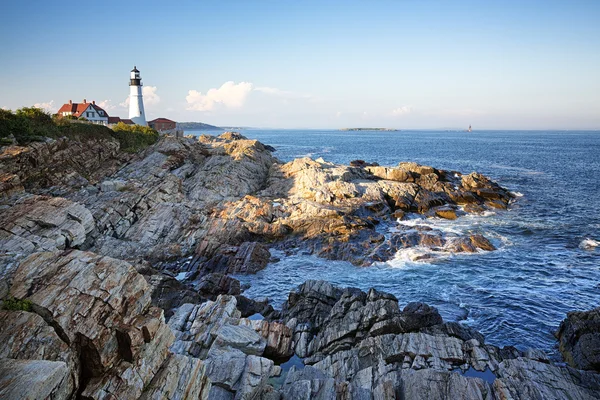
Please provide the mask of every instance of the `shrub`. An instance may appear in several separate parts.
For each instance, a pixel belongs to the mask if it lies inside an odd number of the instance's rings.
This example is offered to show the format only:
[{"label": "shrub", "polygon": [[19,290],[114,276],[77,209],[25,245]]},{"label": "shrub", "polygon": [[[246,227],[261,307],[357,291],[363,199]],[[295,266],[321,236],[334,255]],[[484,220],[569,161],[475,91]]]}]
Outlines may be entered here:
[{"label": "shrub", "polygon": [[3,300],[3,308],[7,310],[16,311],[32,311],[32,302],[26,299],[20,300],[22,299],[16,299],[13,297],[9,297]]},{"label": "shrub", "polygon": [[157,142],[159,138],[159,133],[155,130],[149,127],[137,125],[128,125],[120,122],[113,127],[113,136],[118,139],[121,144],[121,150],[128,152],[138,152]]},{"label": "shrub", "polygon": [[56,135],[57,131],[56,127],[50,115],[44,111],[40,109],[32,107],[25,107],[18,110],[14,113],[10,111],[4,110],[0,113],[0,138],[4,138],[8,136],[13,135],[19,144],[26,144],[30,142],[43,140],[43,137],[52,136]]},{"label": "shrub", "polygon": [[132,152],[137,152],[155,143],[159,138],[158,132],[151,128],[138,125],[128,125],[120,123],[111,129],[102,125],[77,121],[73,121],[74,117],[51,116],[43,110],[32,107],[25,107],[14,112],[7,110],[0,109],[0,145],[12,143],[7,138],[12,135],[20,146],[35,141],[40,141],[47,137],[52,138],[66,137],[82,142],[90,140],[119,140],[121,151]]}]

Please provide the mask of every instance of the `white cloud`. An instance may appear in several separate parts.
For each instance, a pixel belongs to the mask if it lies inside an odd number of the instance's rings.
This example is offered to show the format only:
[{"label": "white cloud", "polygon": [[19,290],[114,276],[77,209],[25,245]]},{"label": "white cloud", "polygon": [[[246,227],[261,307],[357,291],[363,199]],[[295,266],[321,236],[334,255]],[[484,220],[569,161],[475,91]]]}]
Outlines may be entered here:
[{"label": "white cloud", "polygon": [[[143,86],[142,89],[143,101],[145,106],[158,104],[160,101],[160,97],[157,93],[157,86]],[[122,107],[128,108],[130,100],[128,96],[123,102],[118,104]]]},{"label": "white cloud", "polygon": [[98,106],[102,108],[106,111],[110,111],[116,109],[116,106],[112,104],[112,100],[104,100],[102,101],[97,103]]},{"label": "white cloud", "polygon": [[142,91],[144,100],[144,104],[152,105],[157,104],[160,102],[160,98],[157,93],[157,87],[155,86],[144,86]]},{"label": "white cloud", "polygon": [[54,100],[47,102],[34,103],[33,107],[42,109],[46,111],[47,112],[53,112],[57,111],[57,109],[54,105]]},{"label": "white cloud", "polygon": [[412,107],[408,106],[403,106],[392,110],[391,113],[394,116],[400,116],[410,114],[412,111]]},{"label": "white cloud", "polygon": [[227,81],[219,88],[211,88],[205,95],[195,90],[189,90],[186,100],[188,104],[187,110],[210,111],[214,109],[216,105],[220,105],[232,108],[239,108],[244,104],[248,96],[253,89],[253,84],[248,82],[241,82],[237,85],[232,81]]}]

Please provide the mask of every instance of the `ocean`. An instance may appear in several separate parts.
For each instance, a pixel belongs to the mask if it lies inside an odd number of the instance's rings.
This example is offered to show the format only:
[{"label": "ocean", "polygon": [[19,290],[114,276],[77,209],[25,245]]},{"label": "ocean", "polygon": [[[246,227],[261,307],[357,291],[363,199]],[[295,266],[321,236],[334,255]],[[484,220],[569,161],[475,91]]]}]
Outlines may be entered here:
[{"label": "ocean", "polygon": [[[412,253],[420,249],[402,250],[391,261],[367,267],[355,267],[349,263],[325,260],[306,254],[287,256],[276,253],[281,259],[255,275],[235,276],[250,287],[244,294],[250,297],[268,297],[276,307],[280,306],[291,289],[309,279],[325,279],[337,285],[367,289],[371,287],[394,294],[402,307],[410,301],[421,301],[437,307],[446,321],[455,320],[472,327],[484,334],[487,342],[498,346],[513,345],[523,350],[529,347],[543,349],[556,359],[558,352],[553,334],[568,311],[589,309],[600,306],[600,162],[600,132],[572,131],[399,131],[395,132],[314,130],[241,130],[242,135],[276,147],[275,156],[284,162],[299,157],[323,158],[328,161],[345,164],[357,159],[392,167],[403,160],[466,173],[480,171],[516,194],[517,198],[508,211],[489,212],[482,216],[466,216],[452,222],[435,218],[419,222],[444,230],[482,233],[498,247],[498,251],[452,256],[434,260],[412,262]],[[400,223],[413,224],[413,219]]]}]

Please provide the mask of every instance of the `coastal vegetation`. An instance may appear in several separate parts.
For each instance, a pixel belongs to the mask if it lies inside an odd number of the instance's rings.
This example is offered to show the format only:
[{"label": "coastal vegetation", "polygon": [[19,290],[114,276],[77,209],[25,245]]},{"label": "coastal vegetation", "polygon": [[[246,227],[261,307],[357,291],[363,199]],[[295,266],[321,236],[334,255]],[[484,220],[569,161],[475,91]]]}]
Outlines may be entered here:
[{"label": "coastal vegetation", "polygon": [[102,125],[93,124],[82,120],[74,120],[74,118],[53,116],[41,109],[33,107],[24,107],[15,111],[0,109],[0,145],[12,144],[15,140],[18,145],[25,145],[29,143],[43,141],[47,138],[57,139],[63,137],[83,142],[90,140],[107,139],[115,138],[119,141],[121,150],[128,152],[137,152],[155,143],[159,138],[158,132],[151,128],[137,125],[127,125],[120,123],[111,129]]},{"label": "coastal vegetation", "polygon": [[184,130],[222,130],[222,128],[208,124],[199,122],[180,122],[177,124],[179,129]]},{"label": "coastal vegetation", "polygon": [[121,150],[128,152],[137,152],[157,142],[159,138],[159,133],[155,130],[149,127],[138,125],[128,125],[120,122],[112,128],[112,135],[119,140],[121,146]]}]

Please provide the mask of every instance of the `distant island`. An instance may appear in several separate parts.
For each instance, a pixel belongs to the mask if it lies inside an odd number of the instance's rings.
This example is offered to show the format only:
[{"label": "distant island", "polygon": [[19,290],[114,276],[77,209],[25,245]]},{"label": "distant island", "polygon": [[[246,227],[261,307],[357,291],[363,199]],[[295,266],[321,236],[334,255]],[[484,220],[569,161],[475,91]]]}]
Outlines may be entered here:
[{"label": "distant island", "polygon": [[380,131],[393,132],[400,131],[399,129],[387,128],[342,128],[341,131]]},{"label": "distant island", "polygon": [[178,124],[177,122],[178,129],[185,130],[224,130],[223,128],[199,122],[179,122]]},{"label": "distant island", "polygon": [[224,126],[220,128],[227,131],[235,131],[251,129],[256,129],[254,128],[253,128],[245,126]]}]

